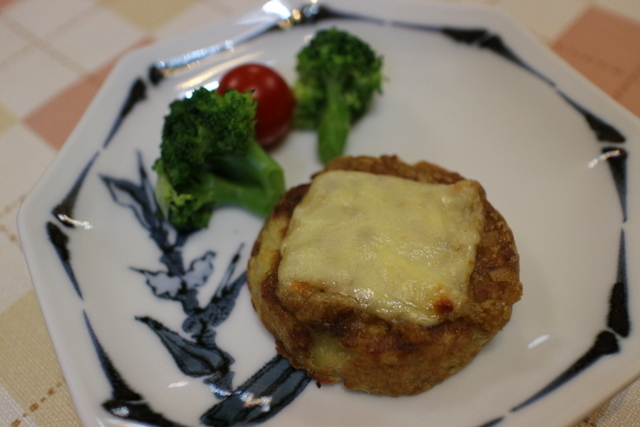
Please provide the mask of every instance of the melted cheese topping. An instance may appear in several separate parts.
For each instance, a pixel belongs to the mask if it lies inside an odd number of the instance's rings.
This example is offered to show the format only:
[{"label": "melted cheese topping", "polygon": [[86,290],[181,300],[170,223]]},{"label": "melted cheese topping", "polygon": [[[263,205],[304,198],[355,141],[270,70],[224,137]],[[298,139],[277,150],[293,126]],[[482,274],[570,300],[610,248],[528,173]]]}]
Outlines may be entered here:
[{"label": "melted cheese topping", "polygon": [[474,267],[476,249],[484,222],[481,199],[478,190],[479,184],[473,181],[461,181],[452,185],[422,183],[391,176],[352,171],[330,171],[317,176],[300,204],[295,208],[289,228],[281,246],[282,260],[278,271],[281,288],[294,292],[296,282],[305,282],[317,289],[346,296],[353,305],[388,320],[397,319],[410,320],[428,326],[439,322],[441,317],[466,300],[468,279]]}]

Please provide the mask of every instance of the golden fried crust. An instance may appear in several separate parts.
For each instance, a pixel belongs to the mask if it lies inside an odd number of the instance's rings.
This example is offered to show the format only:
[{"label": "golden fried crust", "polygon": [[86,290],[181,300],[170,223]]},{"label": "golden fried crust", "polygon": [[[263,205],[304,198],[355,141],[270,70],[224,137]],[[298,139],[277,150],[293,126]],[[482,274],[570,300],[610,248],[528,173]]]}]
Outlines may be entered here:
[{"label": "golden fried crust", "polygon": [[[503,328],[510,318],[512,305],[521,298],[522,288],[519,278],[519,259],[512,233],[505,221],[486,199],[484,190],[479,189],[484,207],[485,223],[477,249],[475,265],[470,277],[468,301],[454,310],[449,301],[441,301],[440,308],[443,322],[428,328],[408,321],[387,321],[344,304],[334,295],[330,297],[305,283],[297,283],[297,292],[287,294],[286,298],[278,298],[278,268],[281,258],[279,245],[286,234],[293,211],[310,188],[307,184],[292,189],[282,198],[265,224],[254,246],[248,269],[248,282],[254,306],[264,325],[276,339],[276,350],[297,368],[305,369],[311,377],[320,382],[343,382],[349,388],[393,396],[417,394],[427,390],[462,368],[474,358],[484,344]],[[377,157],[339,157],[329,163],[324,170],[352,170],[396,176],[421,182],[452,184],[465,178],[425,161],[409,166],[393,156]]]}]

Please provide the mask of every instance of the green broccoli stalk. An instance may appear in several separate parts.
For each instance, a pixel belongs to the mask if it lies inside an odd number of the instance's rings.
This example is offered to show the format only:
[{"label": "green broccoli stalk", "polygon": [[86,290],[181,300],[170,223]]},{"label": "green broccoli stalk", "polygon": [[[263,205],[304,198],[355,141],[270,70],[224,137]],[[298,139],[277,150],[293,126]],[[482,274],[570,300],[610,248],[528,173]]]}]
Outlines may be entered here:
[{"label": "green broccoli stalk", "polygon": [[234,90],[227,91],[223,96],[214,91],[201,88],[193,92],[191,98],[175,101],[170,105],[170,112],[165,118],[160,149],[162,153],[153,166],[158,175],[155,191],[161,214],[179,229],[195,229],[206,228],[213,211],[217,206],[229,204],[238,205],[262,216],[267,216],[285,190],[283,170],[277,162],[261,148],[256,140],[254,119],[256,105],[251,93],[242,94]]},{"label": "green broccoli stalk", "polygon": [[297,55],[297,67],[298,79],[294,85],[293,89],[297,104],[294,119],[294,127],[301,129],[312,129],[318,131],[318,153],[321,160],[325,165],[332,158],[343,154],[351,125],[365,114],[376,92],[381,92],[382,74],[382,58],[375,53],[367,43],[348,33],[334,28],[318,31],[313,39]]}]

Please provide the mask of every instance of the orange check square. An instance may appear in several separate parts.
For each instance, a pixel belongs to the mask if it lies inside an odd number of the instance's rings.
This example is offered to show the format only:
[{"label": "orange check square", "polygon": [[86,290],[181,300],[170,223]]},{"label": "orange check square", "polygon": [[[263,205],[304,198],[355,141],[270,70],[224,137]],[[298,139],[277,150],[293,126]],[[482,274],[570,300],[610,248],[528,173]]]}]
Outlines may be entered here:
[{"label": "orange check square", "polygon": [[593,6],[586,10],[584,14],[556,41],[552,45],[553,50],[584,75],[628,109],[640,117],[640,23]]}]

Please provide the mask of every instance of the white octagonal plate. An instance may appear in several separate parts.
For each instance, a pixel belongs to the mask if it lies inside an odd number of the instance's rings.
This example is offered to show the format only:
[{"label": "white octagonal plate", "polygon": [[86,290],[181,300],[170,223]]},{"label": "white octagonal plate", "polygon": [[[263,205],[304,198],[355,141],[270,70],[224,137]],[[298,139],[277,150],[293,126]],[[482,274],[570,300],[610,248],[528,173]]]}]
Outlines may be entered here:
[{"label": "white octagonal plate", "polygon": [[[175,40],[138,50],[120,62],[51,166],[27,198],[19,214],[19,232],[37,294],[78,413],[85,425],[217,426],[250,423],[284,426],[366,425],[371,426],[550,426],[572,424],[640,375],[640,340],[636,329],[640,314],[640,273],[638,269],[640,234],[638,229],[640,124],[637,119],[602,93],[504,15],[490,8],[457,5],[351,2],[347,6],[327,3],[315,22],[270,30],[287,10],[275,0],[265,6]],[[214,88],[223,72],[243,62],[262,62],[278,70],[291,84],[294,80],[295,54],[318,29],[336,26],[358,35],[384,56],[384,93],[378,97],[369,114],[352,129],[346,154],[359,155],[395,154],[405,161],[427,160],[483,183],[489,198],[511,225],[519,248],[524,296],[514,308],[513,319],[468,367],[426,393],[411,397],[392,398],[352,392],[339,385],[318,387],[276,355],[273,341],[255,316],[244,281],[247,257],[264,219],[231,206],[216,210],[209,228],[190,235],[178,233],[154,215],[152,191],[156,176],[150,167],[159,154],[161,128],[169,103],[202,85]],[[319,168],[313,133],[294,131],[271,154],[284,167],[288,187],[304,182]],[[181,73],[155,83],[147,76],[151,64],[191,50],[219,44],[226,47]]]}]

